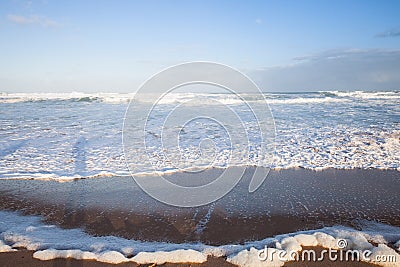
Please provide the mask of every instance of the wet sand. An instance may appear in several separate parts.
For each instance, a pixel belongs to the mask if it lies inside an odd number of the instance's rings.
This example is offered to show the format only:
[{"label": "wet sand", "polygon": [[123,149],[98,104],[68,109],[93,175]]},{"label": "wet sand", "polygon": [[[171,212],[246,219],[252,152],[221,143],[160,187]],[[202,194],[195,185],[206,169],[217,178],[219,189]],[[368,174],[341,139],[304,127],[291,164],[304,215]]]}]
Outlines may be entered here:
[{"label": "wet sand", "polygon": [[[149,264],[141,265],[131,262],[130,263],[114,264],[104,263],[95,261],[85,260],[78,260],[70,258],[66,259],[63,258],[46,261],[43,261],[33,258],[33,252],[25,250],[22,251],[1,253],[0,254],[0,266],[5,267],[16,267],[14,266],[23,267],[84,267],[106,267],[110,266],[123,267],[139,267],[154,266],[153,264]],[[221,258],[208,258],[207,262],[201,263],[202,264],[192,263],[176,264],[168,263],[161,265],[156,266],[173,267],[213,267],[217,266],[222,267],[231,267],[236,266],[227,262]]]},{"label": "wet sand", "polygon": [[[373,220],[393,225],[400,226],[400,172],[388,170],[345,170],[329,169],[322,171],[314,171],[302,169],[271,171],[261,187],[255,193],[248,193],[249,179],[254,168],[246,170],[244,176],[237,186],[226,196],[212,204],[196,208],[177,208],[156,201],[143,192],[131,178],[121,177],[87,179],[64,183],[35,180],[0,180],[0,210],[18,210],[24,214],[41,215],[49,222],[57,224],[65,228],[81,227],[93,235],[113,235],[145,241],[154,241],[185,242],[200,241],[207,244],[217,245],[259,240],[279,234],[340,224],[357,228],[359,219]],[[206,183],[210,181],[210,177],[214,177],[222,170],[213,169],[197,174],[176,174],[168,176],[169,180],[185,185]]]},{"label": "wet sand", "polygon": [[[38,266],[43,267],[106,267],[110,266],[123,267],[139,267],[153,266],[152,264],[140,265],[133,263],[129,263],[117,264],[117,265],[85,260],[67,259],[58,259],[46,261],[37,260],[32,257],[33,252],[24,250],[23,251],[0,253],[0,266],[5,267],[13,267],[17,266],[22,267],[34,267]],[[361,262],[331,262],[326,259],[320,262],[302,262],[304,261],[290,262],[286,263],[285,266],[296,267],[328,267],[332,266],[339,267],[348,267],[346,266],[360,267],[377,266],[377,265]],[[161,265],[156,266],[173,267],[230,267],[237,266],[225,261],[223,258],[208,258],[208,260],[201,264],[192,263],[176,264],[168,263]],[[318,253],[324,248],[318,247],[306,247],[303,249],[312,249]]]}]

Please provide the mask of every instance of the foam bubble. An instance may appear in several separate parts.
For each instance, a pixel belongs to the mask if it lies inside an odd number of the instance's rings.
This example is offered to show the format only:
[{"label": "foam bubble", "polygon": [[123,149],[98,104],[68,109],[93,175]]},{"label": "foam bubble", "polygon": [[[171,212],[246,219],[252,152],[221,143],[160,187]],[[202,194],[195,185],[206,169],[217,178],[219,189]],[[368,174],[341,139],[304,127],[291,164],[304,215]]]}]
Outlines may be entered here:
[{"label": "foam bubble", "polygon": [[184,262],[199,263],[204,263],[207,259],[207,255],[198,251],[192,250],[187,250],[181,249],[167,252],[163,251],[153,252],[139,252],[136,256],[132,258],[132,262],[133,261],[139,264],[149,264],[154,263],[159,265],[167,263],[180,263]]},{"label": "foam bubble", "polygon": [[[253,247],[249,248],[251,249],[242,250],[237,254],[233,256],[227,258],[227,261],[233,264],[235,264],[241,267],[267,267],[265,266],[277,267],[284,266],[285,262],[286,261],[281,261],[278,257],[272,258],[272,260],[268,259],[265,261],[260,261],[259,256],[259,250],[258,250]],[[278,255],[282,250],[271,248],[270,251],[271,254]]]},{"label": "foam bubble", "polygon": [[1,239],[0,242],[0,252],[8,252],[17,251],[11,247],[12,246],[6,245]]}]

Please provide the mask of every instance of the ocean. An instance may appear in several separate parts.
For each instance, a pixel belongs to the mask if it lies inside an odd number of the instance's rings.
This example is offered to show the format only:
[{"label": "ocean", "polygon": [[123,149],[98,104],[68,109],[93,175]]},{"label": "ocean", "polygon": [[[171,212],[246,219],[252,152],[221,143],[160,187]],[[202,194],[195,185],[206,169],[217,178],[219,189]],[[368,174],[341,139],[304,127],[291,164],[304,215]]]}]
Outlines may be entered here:
[{"label": "ocean", "polygon": [[[149,126],[146,150],[129,155],[130,164],[135,165],[134,174],[158,171],[172,172],[191,167],[221,167],[243,165],[258,165],[274,169],[303,168],[318,170],[327,168],[350,169],[356,168],[367,169],[400,169],[400,92],[346,92],[328,91],[308,93],[265,93],[266,100],[270,107],[275,125],[275,144],[274,154],[269,154],[269,158],[265,160],[256,145],[249,149],[249,153],[244,153],[243,146],[233,146],[223,128],[199,120],[191,125],[187,125],[183,136],[181,131],[179,149],[167,151],[172,158],[185,158],[185,163],[178,166],[159,164],[161,137],[154,133],[157,129],[166,128],[164,120],[168,113],[179,105],[193,99],[199,100],[191,104],[193,115],[199,109],[215,109],[216,102],[236,110],[245,124],[247,117],[251,123],[251,118],[242,107],[243,101],[228,94],[204,94],[178,93],[169,95],[164,101],[158,104],[154,117]],[[133,94],[96,93],[92,94],[74,92],[61,94],[0,94],[0,179],[72,179],[109,175],[114,176],[129,175],[123,152],[122,136],[125,113]],[[223,127],[234,128],[239,124],[236,118],[227,116]],[[247,95],[245,101],[254,103],[264,101],[260,95]],[[206,145],[199,152],[199,145],[202,139],[211,140],[215,145]],[[246,142],[242,145],[258,144],[259,138],[255,135],[252,141]],[[170,127],[183,127],[177,124]],[[151,164],[143,163],[151,160]]]}]

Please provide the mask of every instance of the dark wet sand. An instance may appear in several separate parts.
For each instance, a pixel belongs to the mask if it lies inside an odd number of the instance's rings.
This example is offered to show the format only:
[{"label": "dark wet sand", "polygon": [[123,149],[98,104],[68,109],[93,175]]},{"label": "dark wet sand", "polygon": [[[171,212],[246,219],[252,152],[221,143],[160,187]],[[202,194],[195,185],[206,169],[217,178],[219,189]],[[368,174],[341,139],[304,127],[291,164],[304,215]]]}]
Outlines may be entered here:
[{"label": "dark wet sand", "polygon": [[[25,214],[40,215],[48,221],[66,228],[80,227],[95,235],[112,235],[149,241],[159,241],[182,242],[200,241],[207,244],[217,245],[242,242],[261,239],[279,234],[340,224],[357,227],[357,220],[361,219],[374,220],[393,225],[400,226],[400,172],[387,170],[340,170],[330,169],[318,172],[304,169],[295,169],[276,171],[271,171],[261,187],[255,193],[248,193],[249,178],[253,169],[249,169],[238,185],[227,195],[213,204],[197,208],[177,208],[163,204],[146,195],[131,178],[101,178],[80,180],[64,183],[33,180],[0,180],[0,210],[18,210]],[[169,176],[170,180],[184,184],[192,181],[196,184],[207,182],[221,171],[213,169],[199,174],[177,174]]]},{"label": "dark wet sand", "polygon": [[[140,265],[132,262],[128,263],[114,264],[104,263],[95,261],[85,260],[78,260],[69,258],[67,259],[56,259],[47,261],[43,261],[33,258],[33,252],[24,250],[23,251],[0,253],[0,266],[5,267],[49,267],[106,267],[110,266],[125,267],[136,267],[155,266],[151,264]],[[213,267],[217,266],[222,267],[231,267],[236,266],[227,262],[221,258],[208,258],[207,262],[201,264],[191,263],[176,264],[168,263],[161,265],[156,266],[173,267]]]},{"label": "dark wet sand", "polygon": [[[15,252],[0,253],[0,266],[5,267],[13,267],[17,266],[22,267],[92,267],[106,267],[110,266],[125,267],[138,267],[153,266],[152,264],[140,265],[133,263],[126,263],[114,265],[95,261],[68,259],[58,259],[46,261],[37,260],[32,257],[33,252],[24,250]],[[285,266],[296,267],[334,267],[345,267],[349,266],[358,267],[376,266],[376,265],[360,262],[331,262],[326,259],[324,261],[311,263],[312,262],[289,262],[285,264]],[[208,258],[207,262],[200,264],[191,263],[177,264],[168,263],[161,265],[156,266],[173,267],[230,267],[237,266],[227,262],[221,258]],[[304,249],[314,249],[317,253],[324,248],[318,247],[307,247]]]}]

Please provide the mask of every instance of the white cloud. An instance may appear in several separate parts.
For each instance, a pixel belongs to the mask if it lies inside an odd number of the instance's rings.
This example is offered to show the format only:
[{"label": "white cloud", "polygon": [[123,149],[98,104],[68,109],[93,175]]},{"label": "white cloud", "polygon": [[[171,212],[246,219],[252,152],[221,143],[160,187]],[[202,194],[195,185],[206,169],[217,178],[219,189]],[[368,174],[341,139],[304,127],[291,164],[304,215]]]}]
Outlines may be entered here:
[{"label": "white cloud", "polygon": [[57,22],[46,17],[37,15],[24,16],[12,14],[10,14],[6,16],[8,20],[14,23],[24,25],[34,24],[39,25],[45,27],[57,27],[61,25]]},{"label": "white cloud", "polygon": [[23,16],[15,15],[11,15],[11,14],[7,16],[8,20],[9,20],[15,23],[20,24],[27,24],[32,23],[32,20],[27,18]]}]

